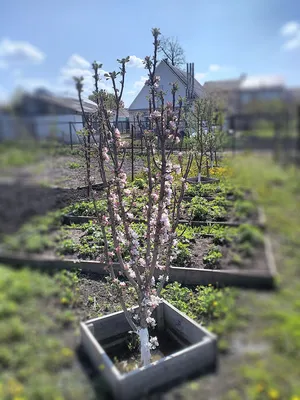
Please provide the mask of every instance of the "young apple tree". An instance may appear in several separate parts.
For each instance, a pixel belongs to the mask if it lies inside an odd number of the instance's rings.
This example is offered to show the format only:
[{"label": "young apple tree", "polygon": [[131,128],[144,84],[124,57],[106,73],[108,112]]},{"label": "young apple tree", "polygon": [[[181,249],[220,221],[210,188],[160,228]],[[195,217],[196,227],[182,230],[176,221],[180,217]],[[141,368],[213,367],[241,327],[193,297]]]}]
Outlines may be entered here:
[{"label": "young apple tree", "polygon": [[[129,57],[118,60],[120,66],[118,72],[114,71],[105,75],[106,79],[111,82],[115,98],[114,125],[110,123],[111,110],[108,109],[103,93],[99,88],[101,79],[99,71],[102,65],[94,62],[92,66],[94,72],[95,90],[93,94],[97,104],[97,111],[93,117],[93,123],[86,118],[86,126],[92,141],[93,148],[97,150],[97,169],[104,186],[104,192],[107,204],[106,210],[97,209],[97,203],[94,198],[98,224],[101,228],[104,245],[104,259],[110,274],[109,282],[120,303],[132,330],[139,336],[142,366],[150,363],[150,349],[158,345],[157,338],[149,336],[149,327],[154,327],[156,323],[152,313],[161,301],[160,293],[168,277],[171,264],[177,249],[176,229],[178,225],[187,176],[192,162],[193,154],[187,154],[184,161],[181,153],[175,156],[171,147],[180,141],[178,129],[181,117],[182,100],[175,101],[175,85],[172,85],[173,103],[164,103],[165,94],[159,90],[159,77],[156,73],[160,31],[155,27],[152,31],[154,51],[153,56],[146,56],[144,62],[149,77],[146,84],[149,88],[149,114],[150,120],[149,129],[143,129],[146,151],[146,189],[137,189],[128,179],[123,166],[126,150],[118,128],[118,118],[124,87],[126,68]],[[143,217],[137,224],[135,212],[135,203],[138,196],[145,198]],[[126,309],[125,296],[129,289],[134,291],[138,308]],[[80,103],[82,103],[83,78],[75,78]],[[112,236],[113,246],[109,246],[109,240]],[[112,261],[118,261],[118,268]],[[159,151],[155,148],[158,141]]]}]

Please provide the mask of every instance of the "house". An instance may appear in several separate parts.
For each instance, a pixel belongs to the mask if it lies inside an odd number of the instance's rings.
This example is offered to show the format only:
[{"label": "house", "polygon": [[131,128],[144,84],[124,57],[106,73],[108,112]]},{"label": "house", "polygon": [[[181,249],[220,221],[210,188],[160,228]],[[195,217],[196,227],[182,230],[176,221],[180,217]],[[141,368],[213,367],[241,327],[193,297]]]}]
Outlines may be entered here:
[{"label": "house", "polygon": [[220,108],[230,114],[235,112],[238,107],[239,103],[239,92],[242,82],[246,79],[246,75],[242,74],[239,78],[235,79],[224,80],[212,81],[208,81],[204,83],[203,87],[207,95],[211,96],[217,101]]},{"label": "house", "polygon": [[275,111],[280,111],[285,103],[292,99],[284,85],[284,81],[281,77],[268,75],[266,76],[248,76],[244,74],[237,79],[205,82],[203,86],[208,93],[214,96],[221,102],[223,111],[225,111],[227,119],[235,118],[235,129],[251,129],[254,122],[259,118],[272,119]]},{"label": "house", "polygon": [[[172,102],[173,97],[171,91],[170,83],[174,83],[177,82],[178,86],[178,90],[176,93],[176,101],[178,100],[179,96],[186,97],[187,88],[188,84],[188,76],[186,72],[176,67],[171,65],[168,61],[162,60],[158,65],[156,69],[156,75],[160,77],[160,83],[159,90],[162,90],[166,93],[165,98],[165,102]],[[128,110],[129,110],[130,121],[133,121],[138,114],[144,117],[148,117],[149,109],[149,104],[148,100],[149,92],[149,87],[145,84],[136,97],[133,101]],[[205,96],[205,92],[201,84],[194,78],[194,98],[200,98]]]},{"label": "house", "polygon": [[[0,132],[0,139],[4,140],[9,139],[16,139],[20,137],[29,137],[37,139],[47,139],[52,138],[67,143],[79,142],[76,132],[84,127],[85,123],[85,119],[78,99],[67,97],[61,97],[53,95],[47,91],[40,89],[32,93],[24,93],[12,107],[12,114],[1,117]],[[95,112],[97,108],[96,104],[89,100],[83,100],[83,110],[85,115],[88,116]]]},{"label": "house", "polygon": [[[129,110],[125,108],[121,108],[119,111],[118,120],[118,128],[122,134],[123,133],[129,131],[130,127],[129,118]],[[114,112],[112,116],[110,117],[110,121],[113,125],[115,122],[116,113]]]}]

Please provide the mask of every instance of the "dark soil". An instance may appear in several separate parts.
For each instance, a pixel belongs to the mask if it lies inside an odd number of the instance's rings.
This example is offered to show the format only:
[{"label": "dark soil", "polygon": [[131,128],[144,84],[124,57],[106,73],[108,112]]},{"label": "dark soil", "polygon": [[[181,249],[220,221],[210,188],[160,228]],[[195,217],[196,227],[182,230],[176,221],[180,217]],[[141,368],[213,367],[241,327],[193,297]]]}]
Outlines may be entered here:
[{"label": "dark soil", "polygon": [[52,210],[59,209],[86,198],[86,190],[79,189],[66,189],[24,185],[19,183],[20,184],[0,184],[0,234],[10,234],[16,231],[29,219],[35,215],[43,215]]},{"label": "dark soil", "polygon": [[246,257],[241,255],[241,264],[233,263],[233,252],[231,247],[227,246],[214,246],[222,253],[222,257],[216,265],[212,265],[204,263],[203,258],[207,253],[209,249],[213,246],[213,239],[209,238],[197,237],[191,248],[191,261],[188,267],[192,268],[207,269],[230,270],[236,269],[239,270],[259,270],[263,271],[267,270],[264,247],[263,246],[253,249],[254,252],[252,257]]}]

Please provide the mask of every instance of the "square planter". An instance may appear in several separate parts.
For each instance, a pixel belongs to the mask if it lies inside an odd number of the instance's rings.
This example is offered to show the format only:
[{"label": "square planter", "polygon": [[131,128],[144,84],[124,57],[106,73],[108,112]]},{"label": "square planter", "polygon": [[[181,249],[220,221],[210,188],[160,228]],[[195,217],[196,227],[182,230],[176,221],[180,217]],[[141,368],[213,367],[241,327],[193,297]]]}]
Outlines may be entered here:
[{"label": "square planter", "polygon": [[96,369],[100,370],[109,384],[116,399],[124,400],[139,399],[144,395],[159,388],[173,385],[191,376],[214,370],[217,364],[217,345],[216,336],[212,334],[164,300],[153,313],[157,323],[157,330],[171,338],[179,344],[181,349],[147,366],[123,374],[115,366],[104,349],[109,347],[109,342],[113,345],[124,334],[131,330],[123,311],[114,313],[106,316],[90,320],[81,324],[81,344]]}]

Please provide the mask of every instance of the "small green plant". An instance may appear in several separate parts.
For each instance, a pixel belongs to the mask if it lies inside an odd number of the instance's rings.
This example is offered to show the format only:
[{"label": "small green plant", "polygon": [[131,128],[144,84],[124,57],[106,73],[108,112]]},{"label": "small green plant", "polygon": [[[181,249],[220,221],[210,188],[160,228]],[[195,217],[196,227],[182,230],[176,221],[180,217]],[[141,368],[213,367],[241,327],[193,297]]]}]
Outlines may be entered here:
[{"label": "small green plant", "polygon": [[240,266],[244,263],[243,262],[241,255],[237,253],[234,253],[232,256],[232,263],[235,265]]},{"label": "small green plant", "polygon": [[222,259],[222,254],[217,246],[213,246],[206,254],[203,258],[203,262],[211,268],[215,268],[218,267],[221,257]]},{"label": "small green plant", "polygon": [[262,244],[264,241],[264,236],[263,234],[259,228],[249,224],[243,224],[238,227],[236,235],[236,239],[238,243],[243,243],[247,242],[254,246],[258,246]]},{"label": "small green plant", "polygon": [[57,248],[57,253],[60,254],[64,255],[69,254],[73,254],[77,251],[78,247],[78,245],[71,239],[66,239],[59,243],[59,244]]},{"label": "small green plant", "polygon": [[181,311],[200,323],[208,327],[208,329],[217,334],[222,338],[238,324],[237,317],[238,310],[236,309],[235,300],[238,292],[231,288],[219,289],[215,288],[211,285],[207,286],[198,286],[193,290],[183,286],[179,283],[175,282],[166,286],[162,292],[162,297],[168,301]]},{"label": "small green plant", "polygon": [[235,204],[235,214],[240,218],[250,218],[255,213],[256,209],[256,207],[254,203],[248,200],[237,200]]},{"label": "small green plant", "polygon": [[182,267],[187,267],[190,262],[191,258],[190,243],[184,243],[181,241],[180,241],[177,246],[177,257],[173,262],[175,266]]},{"label": "small green plant", "polygon": [[212,201],[208,201],[207,199],[195,196],[192,200],[191,205],[191,209],[194,220],[207,221],[211,220],[214,221],[222,221],[226,219],[227,212],[225,208],[221,206],[217,205]]},{"label": "small green plant", "polygon": [[70,169],[77,169],[81,167],[82,166],[78,163],[74,162],[70,162],[67,164]]},{"label": "small green plant", "polygon": [[144,189],[146,185],[146,181],[142,178],[136,178],[133,183],[134,186],[140,189]]}]

